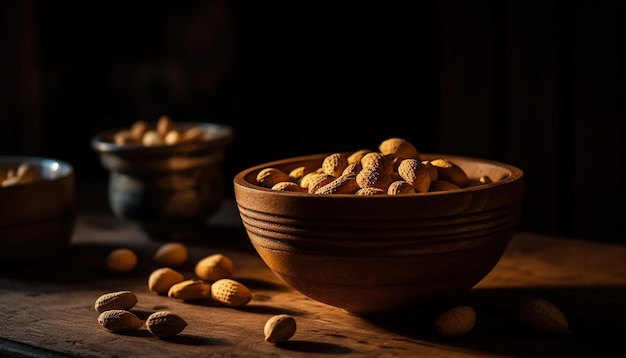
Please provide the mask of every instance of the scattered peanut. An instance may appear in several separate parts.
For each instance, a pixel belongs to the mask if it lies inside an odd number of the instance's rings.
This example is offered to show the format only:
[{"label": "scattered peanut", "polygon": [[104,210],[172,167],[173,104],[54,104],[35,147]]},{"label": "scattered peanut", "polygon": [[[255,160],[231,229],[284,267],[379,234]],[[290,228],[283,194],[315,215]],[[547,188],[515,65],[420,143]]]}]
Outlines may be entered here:
[{"label": "scattered peanut", "polygon": [[211,297],[211,285],[201,280],[191,279],[177,283],[171,286],[168,292],[168,297],[178,299],[186,302],[212,298]]},{"label": "scattered peanut", "polygon": [[164,293],[168,293],[171,287],[185,280],[183,274],[171,268],[167,267],[163,267],[155,270],[151,273],[148,279],[148,289],[153,292],[159,293],[160,294]]},{"label": "scattered peanut", "polygon": [[541,333],[552,334],[557,334],[570,333],[570,329],[566,318],[562,311],[552,303],[542,298],[534,298],[524,302],[518,307],[517,316],[519,323],[531,329]]},{"label": "scattered peanut", "polygon": [[127,272],[131,271],[136,267],[138,259],[135,253],[131,250],[127,248],[119,248],[114,250],[109,253],[106,259],[106,264],[108,268],[112,271],[117,272]]},{"label": "scattered peanut", "polygon": [[224,278],[228,278],[234,274],[234,265],[232,260],[228,257],[222,254],[212,254],[198,261],[194,270],[196,275],[203,280],[213,282]]},{"label": "scattered peanut", "polygon": [[128,310],[135,306],[138,300],[135,294],[130,291],[126,290],[120,291],[107,293],[100,296],[96,301],[94,305],[95,310],[101,313],[108,310]]},{"label": "scattered peanut", "polygon": [[151,333],[160,338],[169,338],[175,336],[184,330],[184,328],[188,325],[186,321],[175,313],[167,311],[159,311],[152,314],[146,319],[145,324],[147,328]]},{"label": "scattered peanut", "polygon": [[155,253],[153,257],[153,261],[158,264],[164,266],[169,266],[173,267],[182,265],[187,261],[188,255],[187,248],[184,244],[177,242],[168,242],[159,247]]},{"label": "scattered peanut", "polygon": [[211,287],[211,296],[214,301],[218,302],[230,307],[241,307],[247,304],[252,298],[251,291],[246,286],[239,282],[231,279],[220,279],[213,283]]},{"label": "scattered peanut", "polygon": [[474,309],[470,306],[459,306],[450,309],[444,312],[435,319],[435,327],[438,333],[446,337],[456,337],[464,335],[471,331],[475,327],[476,317]]},{"label": "scattered peanut", "polygon": [[264,328],[264,337],[265,341],[275,344],[287,341],[295,334],[297,327],[294,317],[286,314],[280,314],[270,317],[266,322]]},{"label": "scattered peanut", "polygon": [[143,321],[130,311],[124,310],[114,309],[116,310],[108,310],[101,313],[98,318],[98,323],[108,330],[115,332],[119,332],[135,330],[139,328],[143,325]]}]

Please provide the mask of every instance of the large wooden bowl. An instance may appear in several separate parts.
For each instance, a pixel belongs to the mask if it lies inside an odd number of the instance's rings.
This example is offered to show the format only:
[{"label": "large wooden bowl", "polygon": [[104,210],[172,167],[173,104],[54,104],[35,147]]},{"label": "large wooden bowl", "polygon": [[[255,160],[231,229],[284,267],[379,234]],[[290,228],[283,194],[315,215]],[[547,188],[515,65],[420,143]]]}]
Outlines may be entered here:
[{"label": "large wooden bowl", "polygon": [[323,303],[338,307],[353,315],[365,316],[404,309],[427,301],[468,291],[485,277],[498,262],[513,236],[520,215],[523,196],[523,172],[514,166],[483,159],[437,154],[421,154],[423,161],[445,157],[457,164],[473,179],[486,174],[497,182],[453,191],[400,195],[359,196],[352,194],[318,195],[272,190],[256,185],[256,174],[264,168],[273,167],[289,171],[303,165],[312,170],[320,167],[326,153],[265,163],[242,171],[234,177],[234,193],[242,221],[253,246],[270,269],[288,285],[307,296]]}]

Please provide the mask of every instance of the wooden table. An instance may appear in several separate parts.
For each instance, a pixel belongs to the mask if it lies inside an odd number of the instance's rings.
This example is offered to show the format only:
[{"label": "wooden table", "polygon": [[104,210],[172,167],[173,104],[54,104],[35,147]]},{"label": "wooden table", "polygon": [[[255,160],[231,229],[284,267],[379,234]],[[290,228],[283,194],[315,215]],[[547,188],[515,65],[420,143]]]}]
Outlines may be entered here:
[{"label": "wooden table", "polygon": [[[161,243],[147,238],[132,224],[122,222],[104,213],[84,213],[79,215],[72,246],[63,257],[21,267],[0,267],[0,355],[9,356],[60,357],[68,356],[89,357],[250,357],[273,356],[302,357],[576,357],[617,356],[626,352],[623,342],[626,326],[626,246],[539,235],[521,232],[516,235],[505,255],[493,271],[471,291],[458,297],[437,301],[403,313],[368,319],[351,316],[336,308],[316,302],[287,287],[267,268],[250,245],[233,202],[227,200],[201,237],[187,242],[190,251],[188,264],[180,269],[188,277],[193,277],[193,264],[203,257],[213,253],[223,253],[232,258],[236,266],[235,279],[247,285],[253,292],[253,300],[243,308],[237,309],[210,303],[184,303],[147,290],[147,276],[156,267],[150,257]],[[156,310],[175,311],[189,323],[184,331],[173,339],[161,340],[151,335],[144,327],[129,334],[111,333],[98,324],[94,303],[102,293],[129,289],[137,295],[139,304],[132,310],[142,317]],[[514,308],[524,300],[536,296],[543,297],[560,307],[568,319],[572,333],[567,335],[543,335],[521,328],[513,318]],[[460,304],[472,305],[477,312],[477,322],[473,332],[458,338],[443,338],[434,331],[433,318],[445,309]],[[290,341],[276,346],[263,340],[263,326],[270,315],[286,313],[296,316],[298,330]],[[139,266],[132,273],[112,274],[104,268],[104,258],[111,249],[125,246],[135,250],[139,257]]]}]

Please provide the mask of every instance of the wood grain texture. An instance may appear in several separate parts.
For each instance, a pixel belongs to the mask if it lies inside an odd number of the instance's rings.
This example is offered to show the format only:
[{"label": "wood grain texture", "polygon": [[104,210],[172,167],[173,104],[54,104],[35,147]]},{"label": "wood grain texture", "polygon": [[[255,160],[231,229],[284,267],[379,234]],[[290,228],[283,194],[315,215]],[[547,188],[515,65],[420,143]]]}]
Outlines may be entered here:
[{"label": "wood grain texture", "polygon": [[[189,277],[193,275],[192,263],[209,254],[219,252],[230,256],[236,265],[234,278],[247,285],[253,292],[253,301],[238,310],[210,302],[184,303],[147,291],[147,276],[155,266],[149,259],[160,243],[146,239],[133,225],[120,222],[105,215],[81,214],[71,250],[59,259],[21,267],[0,267],[0,352],[30,356],[125,357],[173,356],[180,357],[214,356],[243,357],[276,356],[303,357],[335,356],[358,357],[577,357],[602,356],[611,352],[624,353],[620,330],[626,317],[623,303],[626,298],[626,247],[622,246],[520,232],[515,237],[505,255],[493,271],[471,291],[464,295],[426,304],[398,314],[366,319],[351,316],[338,309],[314,301],[290,289],[271,273],[253,250],[238,220],[234,204],[227,203],[203,236],[189,242],[189,262],[180,269]],[[102,293],[124,289],[132,290],[138,296],[138,304],[132,310],[144,319],[152,312],[166,309],[177,313],[190,324],[183,332],[172,339],[162,340],[153,336],[143,327],[133,333],[115,334],[98,325],[94,302]],[[524,299],[538,296],[550,300],[563,310],[572,328],[572,334],[563,336],[543,336],[521,329],[512,318],[512,312]],[[434,328],[434,317],[446,309],[461,304],[474,306],[477,316],[476,328],[467,335],[453,339],[438,336]],[[297,318],[298,330],[290,341],[276,346],[263,341],[263,326],[270,316],[286,312]],[[121,246],[130,247],[139,254],[139,267],[129,274],[111,274],[104,269],[103,262],[107,251]]]}]

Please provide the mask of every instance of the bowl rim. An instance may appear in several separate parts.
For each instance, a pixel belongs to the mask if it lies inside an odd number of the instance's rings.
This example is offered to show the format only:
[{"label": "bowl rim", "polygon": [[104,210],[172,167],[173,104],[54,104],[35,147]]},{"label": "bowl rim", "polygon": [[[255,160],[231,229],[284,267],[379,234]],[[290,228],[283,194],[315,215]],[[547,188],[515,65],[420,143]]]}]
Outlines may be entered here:
[{"label": "bowl rim", "polygon": [[103,153],[107,153],[116,152],[120,153],[127,152],[134,152],[140,150],[147,153],[153,152],[155,153],[162,152],[165,148],[170,149],[174,148],[185,149],[191,149],[199,146],[221,146],[230,143],[234,136],[234,130],[231,126],[224,124],[212,122],[190,121],[176,121],[176,125],[180,127],[187,128],[195,126],[200,126],[217,135],[207,140],[176,143],[172,145],[167,145],[147,147],[140,144],[129,144],[121,146],[116,144],[110,140],[114,134],[122,130],[127,130],[131,126],[121,126],[102,131],[94,135],[90,142],[93,149],[98,152]]},{"label": "bowl rim", "polygon": [[[492,183],[462,188],[457,190],[447,191],[438,191],[422,193],[412,193],[400,195],[363,195],[347,194],[315,195],[310,193],[290,191],[284,191],[274,190],[252,183],[245,178],[252,173],[270,167],[290,165],[289,163],[317,160],[321,160],[326,156],[334,153],[331,152],[284,158],[255,165],[242,170],[236,174],[233,180],[234,185],[246,190],[275,193],[281,196],[307,197],[342,198],[360,198],[357,200],[382,200],[397,197],[397,198],[418,197],[447,195],[478,191],[505,185],[524,179],[524,171],[513,165],[489,159],[467,156],[450,154],[432,153],[420,153],[421,158],[445,158],[455,162],[466,162],[471,161],[503,168],[510,173],[507,177],[503,178]],[[349,155],[354,152],[342,152]]]}]

